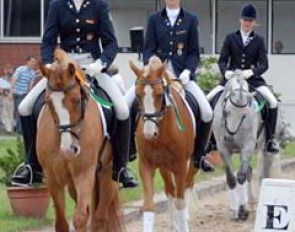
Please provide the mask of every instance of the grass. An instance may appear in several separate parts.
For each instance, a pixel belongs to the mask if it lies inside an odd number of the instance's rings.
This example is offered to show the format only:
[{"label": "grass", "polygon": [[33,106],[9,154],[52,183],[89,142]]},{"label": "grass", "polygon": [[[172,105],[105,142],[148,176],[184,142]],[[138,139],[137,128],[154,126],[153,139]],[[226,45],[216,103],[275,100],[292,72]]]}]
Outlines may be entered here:
[{"label": "grass", "polygon": [[[48,226],[53,223],[54,217],[54,213],[52,204],[48,211],[46,219],[42,221],[33,219],[21,218],[14,216],[11,211],[8,199],[7,198],[5,187],[0,185],[0,231],[7,232],[18,232],[31,229],[37,229]],[[142,190],[142,184],[140,187],[133,190],[126,191],[122,191],[121,195],[124,202],[128,202],[140,199],[143,197]],[[8,148],[15,149],[15,140],[2,140],[0,143],[0,156],[6,155],[6,149]],[[202,173],[198,174],[197,179],[198,182],[210,179],[223,174],[222,168],[217,168],[214,174],[208,175]],[[289,158],[294,157],[295,153],[295,144],[288,144],[285,149],[284,153],[283,158]],[[163,182],[158,173],[157,172],[155,179],[155,189],[157,193],[163,191]],[[67,196],[67,209],[69,219],[72,216],[71,213],[74,209],[74,204],[72,200]],[[138,170],[138,162],[134,162],[129,166],[135,173],[135,175],[139,177]],[[239,162],[238,157],[234,156],[234,163],[237,168]],[[257,165],[255,156],[252,162],[253,166]]]}]

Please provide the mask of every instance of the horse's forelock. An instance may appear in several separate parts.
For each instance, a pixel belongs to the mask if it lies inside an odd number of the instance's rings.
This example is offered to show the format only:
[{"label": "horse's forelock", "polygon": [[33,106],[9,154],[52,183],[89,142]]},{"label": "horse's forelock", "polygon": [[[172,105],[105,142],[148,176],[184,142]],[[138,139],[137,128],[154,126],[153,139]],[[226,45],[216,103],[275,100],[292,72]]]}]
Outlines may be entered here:
[{"label": "horse's forelock", "polygon": [[161,60],[156,56],[152,56],[149,61],[149,66],[151,71],[156,71],[161,68],[163,64]]}]

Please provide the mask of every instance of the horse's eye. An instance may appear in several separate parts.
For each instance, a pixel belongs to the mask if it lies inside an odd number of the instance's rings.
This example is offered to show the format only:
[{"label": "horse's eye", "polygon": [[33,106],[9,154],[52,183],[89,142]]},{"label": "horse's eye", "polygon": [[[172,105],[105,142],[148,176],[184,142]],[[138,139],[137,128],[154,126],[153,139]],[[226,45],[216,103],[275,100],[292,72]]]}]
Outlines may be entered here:
[{"label": "horse's eye", "polygon": [[81,101],[81,99],[77,98],[79,99],[75,98],[72,100],[73,105],[78,106],[80,105]]}]

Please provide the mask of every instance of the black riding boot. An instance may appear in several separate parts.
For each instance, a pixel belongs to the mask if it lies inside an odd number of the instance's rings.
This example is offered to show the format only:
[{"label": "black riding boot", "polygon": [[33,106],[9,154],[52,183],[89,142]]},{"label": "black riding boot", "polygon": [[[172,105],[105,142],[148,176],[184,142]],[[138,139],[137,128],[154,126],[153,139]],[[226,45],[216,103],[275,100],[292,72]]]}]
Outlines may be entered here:
[{"label": "black riding boot", "polygon": [[11,177],[11,181],[13,185],[26,186],[33,183],[42,183],[42,169],[38,161],[36,151],[36,126],[33,120],[32,116],[20,116],[21,124],[22,128],[24,145],[26,154],[27,161],[25,165],[19,167],[15,174]]},{"label": "black riding boot", "polygon": [[206,123],[201,121],[200,125],[198,126],[197,127],[197,135],[195,143],[195,147],[193,161],[194,165],[197,169],[201,169],[205,172],[213,172],[214,170],[214,166],[209,162],[205,159],[205,157],[207,153],[207,148],[208,142],[211,132],[211,128],[212,122]]},{"label": "black riding boot", "polygon": [[278,113],[278,108],[274,108],[276,109],[269,109],[266,131],[266,148],[267,152],[269,152],[275,154],[279,152],[279,144],[275,138],[275,134],[277,121]]},{"label": "black riding boot", "polygon": [[113,153],[113,180],[122,183],[122,187],[125,188],[133,188],[137,186],[138,184],[135,180],[134,178],[129,172],[126,166],[127,166],[128,161],[129,149],[129,143],[130,125],[129,118],[126,120],[122,121],[118,120],[117,123],[117,131],[113,139],[112,139],[114,152]]},{"label": "black riding boot", "polygon": [[129,157],[129,162],[135,161],[137,157],[136,154],[137,152],[135,139],[136,125],[137,124],[136,120],[138,111],[137,110],[137,104],[135,100],[130,111],[130,140]]}]

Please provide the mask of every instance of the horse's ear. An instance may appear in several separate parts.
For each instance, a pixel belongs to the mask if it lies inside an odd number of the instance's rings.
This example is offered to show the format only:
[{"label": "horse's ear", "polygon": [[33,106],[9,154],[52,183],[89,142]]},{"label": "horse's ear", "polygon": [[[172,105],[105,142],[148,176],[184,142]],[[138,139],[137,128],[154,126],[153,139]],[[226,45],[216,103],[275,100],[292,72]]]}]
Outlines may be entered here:
[{"label": "horse's ear", "polygon": [[68,65],[68,69],[67,70],[70,77],[73,77],[74,76],[76,72],[76,68],[74,64],[73,63],[69,63]]},{"label": "horse's ear", "polygon": [[139,77],[141,72],[139,68],[135,65],[133,61],[130,60],[129,62],[129,66],[136,76]]}]

